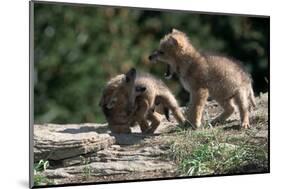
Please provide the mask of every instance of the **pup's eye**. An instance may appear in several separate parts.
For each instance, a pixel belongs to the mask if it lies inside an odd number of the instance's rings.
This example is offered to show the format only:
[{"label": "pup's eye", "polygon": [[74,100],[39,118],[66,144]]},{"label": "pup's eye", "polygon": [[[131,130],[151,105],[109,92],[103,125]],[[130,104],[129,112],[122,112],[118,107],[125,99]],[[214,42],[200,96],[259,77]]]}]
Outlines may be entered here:
[{"label": "pup's eye", "polygon": [[146,89],[146,87],[142,86],[136,86],[135,89],[136,92],[144,92]]},{"label": "pup's eye", "polygon": [[164,51],[158,51],[159,54],[163,55],[164,53]]}]

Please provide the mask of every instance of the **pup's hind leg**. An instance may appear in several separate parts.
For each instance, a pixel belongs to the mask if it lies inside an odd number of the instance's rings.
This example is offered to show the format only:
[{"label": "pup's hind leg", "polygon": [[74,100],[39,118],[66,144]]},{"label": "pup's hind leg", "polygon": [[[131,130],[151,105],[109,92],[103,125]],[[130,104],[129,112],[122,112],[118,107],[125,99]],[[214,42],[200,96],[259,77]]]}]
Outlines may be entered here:
[{"label": "pup's hind leg", "polygon": [[212,124],[220,123],[224,121],[229,117],[230,117],[235,110],[234,99],[230,98],[232,99],[225,100],[221,102],[218,103],[222,106],[222,107],[224,110],[221,114],[212,121]]},{"label": "pup's hind leg", "polygon": [[132,119],[137,121],[139,123],[142,133],[146,133],[149,128],[149,125],[146,119],[146,118],[149,113],[149,104],[147,100],[138,100],[137,103],[137,108],[135,114]]},{"label": "pup's hind leg", "polygon": [[161,117],[160,114],[159,114],[156,112],[152,112],[150,113],[149,113],[147,117],[151,122],[150,127],[146,132],[147,133],[154,133],[154,132],[158,127],[161,121]]},{"label": "pup's hind leg", "polygon": [[235,96],[234,95],[234,100],[237,105],[239,109],[241,124],[242,127],[246,129],[250,127],[249,118],[249,105],[248,96],[246,90],[242,89],[241,88]]},{"label": "pup's hind leg", "polygon": [[146,133],[148,131],[149,127],[149,126],[148,122],[144,119],[140,120],[138,122],[140,126],[141,130],[142,133]]}]

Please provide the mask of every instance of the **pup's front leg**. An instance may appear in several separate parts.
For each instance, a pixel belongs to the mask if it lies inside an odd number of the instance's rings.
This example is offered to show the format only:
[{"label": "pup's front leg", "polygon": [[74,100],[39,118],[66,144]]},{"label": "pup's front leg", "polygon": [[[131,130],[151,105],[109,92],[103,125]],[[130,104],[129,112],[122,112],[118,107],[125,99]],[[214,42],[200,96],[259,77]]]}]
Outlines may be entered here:
[{"label": "pup's front leg", "polygon": [[191,93],[191,102],[190,107],[188,111],[187,116],[188,120],[193,124],[193,127],[198,128],[201,126],[201,122],[205,105],[208,98],[209,94],[207,89],[202,88],[197,90],[196,90]]}]

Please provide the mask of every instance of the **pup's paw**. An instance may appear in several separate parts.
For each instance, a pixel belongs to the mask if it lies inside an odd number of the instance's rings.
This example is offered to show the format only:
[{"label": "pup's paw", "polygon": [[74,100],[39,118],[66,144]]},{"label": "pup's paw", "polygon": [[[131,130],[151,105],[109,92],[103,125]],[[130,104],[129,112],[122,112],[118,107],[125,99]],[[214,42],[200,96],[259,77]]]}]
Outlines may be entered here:
[{"label": "pup's paw", "polygon": [[249,122],[244,122],[241,124],[241,128],[245,129],[249,129],[250,127],[250,126]]}]

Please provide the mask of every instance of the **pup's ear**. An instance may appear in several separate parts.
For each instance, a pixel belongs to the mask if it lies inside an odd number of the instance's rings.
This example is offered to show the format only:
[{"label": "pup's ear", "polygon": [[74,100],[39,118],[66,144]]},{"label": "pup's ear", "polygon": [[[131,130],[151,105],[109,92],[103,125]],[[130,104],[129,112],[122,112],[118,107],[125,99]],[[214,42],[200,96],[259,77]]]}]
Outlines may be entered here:
[{"label": "pup's ear", "polygon": [[187,35],[183,32],[177,29],[173,28],[172,31],[173,34],[179,34],[184,36],[187,37]]},{"label": "pup's ear", "polygon": [[135,89],[136,92],[139,93],[143,93],[146,89],[146,87],[144,86],[136,86]]},{"label": "pup's ear", "polygon": [[182,32],[174,28],[172,29],[172,33],[182,33]]},{"label": "pup's ear", "polygon": [[128,83],[135,80],[136,76],[136,69],[135,68],[131,68],[125,75],[126,75],[126,82]]}]

